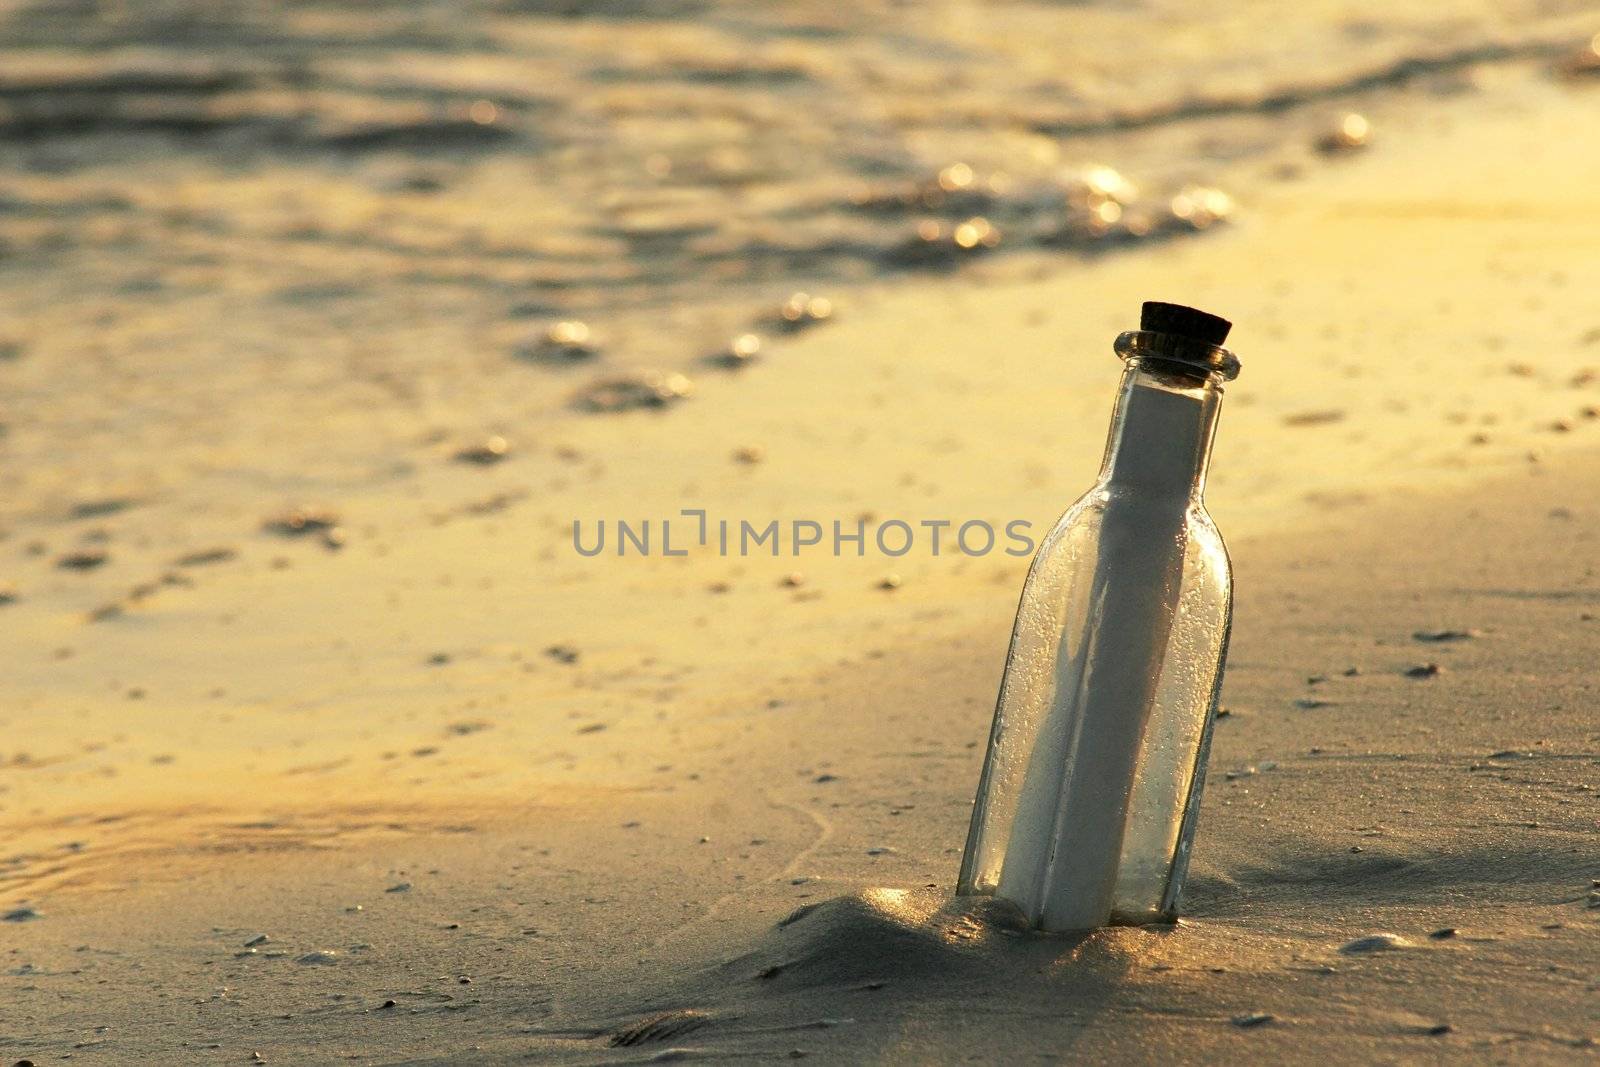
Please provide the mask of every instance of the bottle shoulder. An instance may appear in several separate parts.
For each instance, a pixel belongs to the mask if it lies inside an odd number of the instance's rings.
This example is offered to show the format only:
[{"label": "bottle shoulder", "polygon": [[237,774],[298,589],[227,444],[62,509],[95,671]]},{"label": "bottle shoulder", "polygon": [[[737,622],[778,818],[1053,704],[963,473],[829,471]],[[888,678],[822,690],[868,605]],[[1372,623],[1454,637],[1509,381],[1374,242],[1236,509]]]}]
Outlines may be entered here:
[{"label": "bottle shoulder", "polygon": [[1205,505],[1203,497],[1199,494],[1171,495],[1151,494],[1138,487],[1121,487],[1101,480],[1072,503],[1052,527],[1052,534],[1079,523],[1102,521],[1107,511],[1115,506],[1139,513],[1163,513],[1182,516],[1185,523],[1194,531],[1221,540],[1220,532]]},{"label": "bottle shoulder", "polygon": [[1231,574],[1231,562],[1221,533],[1199,496],[1168,498],[1117,488],[1102,481],[1078,498],[1062,515],[1041,542],[1038,557],[1079,554],[1102,536],[1108,522],[1149,531],[1182,527],[1188,562],[1227,576]]}]

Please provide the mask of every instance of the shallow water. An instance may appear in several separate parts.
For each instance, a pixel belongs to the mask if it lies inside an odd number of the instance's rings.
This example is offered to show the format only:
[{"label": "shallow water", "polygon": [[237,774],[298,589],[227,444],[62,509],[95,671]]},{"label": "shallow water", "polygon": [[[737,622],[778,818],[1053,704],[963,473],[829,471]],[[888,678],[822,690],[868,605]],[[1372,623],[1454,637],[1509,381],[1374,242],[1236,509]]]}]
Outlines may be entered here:
[{"label": "shallow water", "polygon": [[[155,304],[184,319],[219,290],[239,293],[250,316],[364,332],[466,316],[499,358],[513,358],[554,319],[582,318],[593,324],[601,357],[680,370],[717,351],[795,290],[836,292],[901,271],[944,270],[996,249],[1086,250],[1191,232],[1211,221],[1204,208],[1172,209],[1186,183],[1248,188],[1256,161],[1294,168],[1342,106],[1408,89],[1449,93],[1471,86],[1471,63],[1544,50],[1579,4],[1521,3],[1230,5],[1011,2],[764,3],[700,0],[658,4],[462,0],[417,4],[14,3],[0,6],[1,233],[11,267],[57,276],[62,289],[19,293],[25,327],[34,302],[70,294],[84,316]],[[166,343],[162,367],[217,377],[220,356]],[[414,370],[464,370],[462,353],[445,351]],[[571,384],[532,389],[557,404]],[[1132,186],[1085,167],[1116,167]],[[119,361],[139,350],[123,338]]]}]

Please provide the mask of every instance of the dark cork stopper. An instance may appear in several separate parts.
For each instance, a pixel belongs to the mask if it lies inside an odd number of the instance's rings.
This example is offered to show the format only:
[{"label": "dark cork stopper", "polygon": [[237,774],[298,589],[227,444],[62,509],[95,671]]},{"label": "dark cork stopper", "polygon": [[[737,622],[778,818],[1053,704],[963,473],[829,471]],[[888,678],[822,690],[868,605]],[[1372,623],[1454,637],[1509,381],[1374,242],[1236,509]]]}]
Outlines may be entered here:
[{"label": "dark cork stopper", "polygon": [[1231,328],[1231,322],[1219,317],[1187,306],[1152,301],[1142,304],[1141,330],[1172,335],[1220,347],[1224,343]]}]

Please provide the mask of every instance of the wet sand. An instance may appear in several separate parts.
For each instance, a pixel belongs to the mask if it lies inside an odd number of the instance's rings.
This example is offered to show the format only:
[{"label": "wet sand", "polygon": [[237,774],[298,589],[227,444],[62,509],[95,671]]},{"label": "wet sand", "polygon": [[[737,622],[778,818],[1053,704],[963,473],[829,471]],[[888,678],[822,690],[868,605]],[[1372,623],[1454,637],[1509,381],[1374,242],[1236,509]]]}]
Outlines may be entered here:
[{"label": "wet sand", "polygon": [[[1377,131],[1372,149],[1252,194],[1230,232],[1023,277],[986,270],[838,293],[835,321],[772,344],[741,373],[697,371],[694,394],[666,410],[552,417],[501,346],[455,377],[361,348],[359,319],[319,318],[338,365],[255,352],[204,388],[150,361],[78,360],[89,326],[37,316],[0,374],[36,407],[7,416],[12,474],[3,613],[12,652],[0,770],[7,852],[0,873],[0,1052],[19,1060],[250,1062],[645,1061],[669,1051],[846,1062],[1067,1055],[1107,1062],[1251,1057],[1566,1063],[1594,1056],[1594,790],[1600,785],[1591,661],[1600,597],[1590,560],[1600,487],[1597,320],[1586,282],[1597,241],[1588,95],[1514,70],[1516,92],[1447,100]],[[1236,557],[1236,634],[1184,924],[1169,930],[1110,930],[1079,942],[1014,936],[992,917],[947,907],[1023,561],[1009,557],[583,558],[571,549],[571,520],[661,517],[698,504],[727,517],[1053,519],[1093,474],[1117,368],[1108,343],[1147,297],[1186,300],[1232,316],[1245,371],[1226,402],[1209,499]],[[233,298],[118,307],[143,352],[225,322]],[[409,342],[483,353],[486,329],[448,319]],[[5,283],[40,307],[57,277],[8,267]],[[123,446],[59,458],[68,428]],[[198,436],[183,413],[210,407],[228,432]]]}]

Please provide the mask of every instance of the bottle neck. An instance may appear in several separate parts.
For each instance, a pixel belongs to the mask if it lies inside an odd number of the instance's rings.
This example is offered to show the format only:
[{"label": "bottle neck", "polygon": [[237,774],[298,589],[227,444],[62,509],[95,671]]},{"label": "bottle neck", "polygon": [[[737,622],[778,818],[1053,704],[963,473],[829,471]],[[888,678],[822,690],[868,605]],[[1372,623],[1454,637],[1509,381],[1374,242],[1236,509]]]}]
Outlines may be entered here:
[{"label": "bottle neck", "polygon": [[1142,493],[1198,501],[1203,491],[1222,393],[1222,377],[1215,373],[1203,376],[1172,372],[1163,366],[1130,358],[1124,372],[1101,473],[1101,483],[1120,489],[1137,489]]}]

